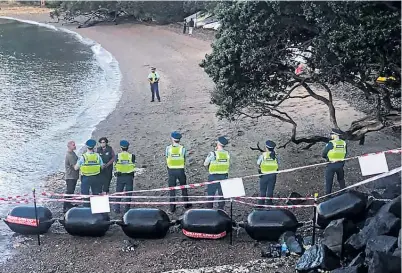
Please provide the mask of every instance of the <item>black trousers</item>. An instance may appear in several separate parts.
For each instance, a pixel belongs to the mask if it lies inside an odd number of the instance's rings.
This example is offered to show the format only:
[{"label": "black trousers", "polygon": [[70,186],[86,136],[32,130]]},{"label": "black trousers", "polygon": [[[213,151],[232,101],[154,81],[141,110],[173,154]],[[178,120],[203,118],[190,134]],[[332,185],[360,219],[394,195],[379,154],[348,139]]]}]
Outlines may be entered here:
[{"label": "black trousers", "polygon": [[[78,179],[66,179],[66,189],[65,193],[68,194],[74,194]],[[65,212],[71,208],[73,207],[73,206],[71,202],[64,202],[63,207],[63,212]],[[70,197],[66,197],[67,200]]]},{"label": "black trousers", "polygon": [[[177,186],[177,182],[178,180],[180,185],[186,185],[186,175],[184,169],[168,169],[168,186],[171,187]],[[170,202],[175,202],[176,200],[175,195],[176,197],[176,191],[171,189],[170,194]],[[182,189],[183,202],[184,201],[188,201],[188,194],[187,189]],[[175,204],[170,204],[170,210],[173,211],[175,210],[176,206]],[[186,208],[190,205],[185,205]]]},{"label": "black trousers", "polygon": [[101,179],[102,183],[101,187],[101,192],[109,193],[110,185],[113,174],[113,168],[106,168],[108,169],[103,169],[100,174],[99,177]]},{"label": "black trousers", "polygon": [[341,189],[345,188],[344,171],[343,166],[344,168],[344,162],[338,162],[334,163],[331,163],[327,165],[325,172],[325,184],[326,194],[332,193],[332,189],[334,176],[336,174],[340,189]]},{"label": "black trousers", "polygon": [[[276,182],[277,174],[268,174],[260,176],[260,183],[259,181],[260,187],[260,197],[273,197],[274,190]],[[266,204],[267,205],[271,205],[273,204],[272,200],[258,200],[258,204],[262,205]]]}]

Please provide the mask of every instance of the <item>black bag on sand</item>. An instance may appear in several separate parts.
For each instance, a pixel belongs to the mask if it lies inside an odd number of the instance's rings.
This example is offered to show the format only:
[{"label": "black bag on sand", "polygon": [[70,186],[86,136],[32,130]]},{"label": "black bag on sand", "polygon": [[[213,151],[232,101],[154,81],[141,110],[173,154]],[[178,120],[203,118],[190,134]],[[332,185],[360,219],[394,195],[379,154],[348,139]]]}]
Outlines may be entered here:
[{"label": "black bag on sand", "polygon": [[133,238],[153,239],[157,239],[164,238],[169,230],[171,223],[168,215],[163,211],[159,209],[151,208],[137,208],[128,210],[124,215],[122,222],[117,222],[117,224],[121,226],[123,231],[128,237]]},{"label": "black bag on sand", "polygon": [[317,223],[320,227],[324,228],[333,220],[345,218],[357,222],[365,217],[365,212],[367,202],[367,198],[364,194],[354,191],[350,191],[334,197],[321,203],[317,207]]},{"label": "black bag on sand", "polygon": [[110,218],[108,213],[100,213],[92,214],[91,208],[83,207],[74,207],[67,211],[65,215],[65,219],[59,222],[64,226],[65,229],[70,235],[77,236],[100,237],[105,235],[111,225]]},{"label": "black bag on sand", "polygon": [[190,209],[185,212],[180,222],[184,235],[191,238],[210,239],[217,239],[225,237],[228,233],[232,231],[232,222],[229,216],[223,210],[207,209]]},{"label": "black bag on sand", "polygon": [[35,214],[35,206],[19,206],[12,209],[8,214],[4,221],[12,231],[20,234],[27,235],[45,234],[48,231],[55,220],[52,219],[52,213],[47,207],[37,206],[37,213],[39,225],[37,228],[37,224]]},{"label": "black bag on sand", "polygon": [[284,232],[289,231],[296,232],[297,228],[301,226],[292,212],[284,209],[274,209],[270,210],[255,210],[248,215],[247,221],[244,225],[245,230],[252,239],[260,241],[277,241]]}]

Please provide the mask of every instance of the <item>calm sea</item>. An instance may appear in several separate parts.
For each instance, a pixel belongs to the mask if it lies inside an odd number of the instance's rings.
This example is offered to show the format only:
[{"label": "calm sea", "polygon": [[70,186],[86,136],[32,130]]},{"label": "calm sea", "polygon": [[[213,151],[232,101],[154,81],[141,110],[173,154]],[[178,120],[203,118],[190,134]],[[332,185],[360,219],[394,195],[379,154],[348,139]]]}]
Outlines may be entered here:
[{"label": "calm sea", "polygon": [[[110,53],[94,42],[86,39],[71,31],[29,21],[17,21],[0,17],[0,188],[0,197],[13,196],[31,192],[34,187],[39,191],[43,178],[50,174],[63,169],[63,163],[67,140],[74,139],[80,147],[86,141],[97,124],[107,116],[115,107],[120,97],[119,89],[121,76],[117,62]],[[4,223],[0,223],[0,251],[4,253],[2,247],[8,244],[10,232]],[[12,205],[0,201],[0,217],[5,216]]]}]

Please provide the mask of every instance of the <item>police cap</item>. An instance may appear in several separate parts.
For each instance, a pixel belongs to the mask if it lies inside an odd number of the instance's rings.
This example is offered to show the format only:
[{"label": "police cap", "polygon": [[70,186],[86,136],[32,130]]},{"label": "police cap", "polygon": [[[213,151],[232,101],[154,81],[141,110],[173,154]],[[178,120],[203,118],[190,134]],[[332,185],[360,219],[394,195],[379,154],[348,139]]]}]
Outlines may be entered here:
[{"label": "police cap", "polygon": [[121,140],[120,143],[120,147],[124,148],[128,148],[129,146],[129,142],[126,140]]},{"label": "police cap", "polygon": [[92,139],[90,139],[86,141],[86,145],[87,147],[92,149],[93,148],[96,146],[96,141]]},{"label": "police cap", "polygon": [[171,138],[175,140],[179,140],[183,137],[182,136],[179,132],[175,131],[171,133]]},{"label": "police cap", "polygon": [[265,144],[267,148],[271,148],[272,149],[276,147],[276,143],[270,140],[267,140],[265,143]]},{"label": "police cap", "polygon": [[218,138],[218,142],[223,146],[227,145],[228,144],[228,140],[224,137],[222,136]]}]

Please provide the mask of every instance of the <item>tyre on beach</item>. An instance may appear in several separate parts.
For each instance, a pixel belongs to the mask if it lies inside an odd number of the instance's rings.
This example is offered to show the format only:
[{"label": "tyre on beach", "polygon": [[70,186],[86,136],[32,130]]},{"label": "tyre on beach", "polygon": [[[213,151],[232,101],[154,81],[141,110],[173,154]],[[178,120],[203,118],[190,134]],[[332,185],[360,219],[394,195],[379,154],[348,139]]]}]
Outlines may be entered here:
[{"label": "tyre on beach", "polygon": [[295,216],[291,211],[283,209],[271,209],[269,210],[255,210],[251,212],[248,216],[247,221],[243,226],[250,237],[255,240],[260,241],[277,241],[284,232],[289,231],[296,232],[297,228],[303,225],[298,222]]},{"label": "tyre on beach", "polygon": [[35,210],[35,206],[19,206],[12,209],[8,214],[4,221],[11,230],[16,233],[26,235],[30,235],[43,234],[47,232],[53,224],[55,220],[52,219],[52,213],[47,207],[37,206],[37,213],[38,221],[39,225],[37,226]]},{"label": "tyre on beach", "polygon": [[191,238],[206,239],[217,239],[225,237],[229,232],[232,232],[232,221],[228,214],[222,210],[208,209],[191,209],[186,211],[180,221],[180,224],[184,235]]},{"label": "tyre on beach", "polygon": [[92,237],[101,237],[105,235],[109,228],[112,223],[108,213],[100,213],[92,214],[91,208],[83,207],[74,207],[66,212],[64,220],[60,221],[60,222],[64,227],[67,232],[71,235],[75,236]]},{"label": "tyre on beach", "polygon": [[152,239],[159,239],[164,238],[169,230],[170,226],[172,225],[168,215],[163,210],[152,208],[137,208],[129,210],[125,213],[121,222],[117,222],[118,225],[120,225],[123,231],[127,236],[131,238]]}]

